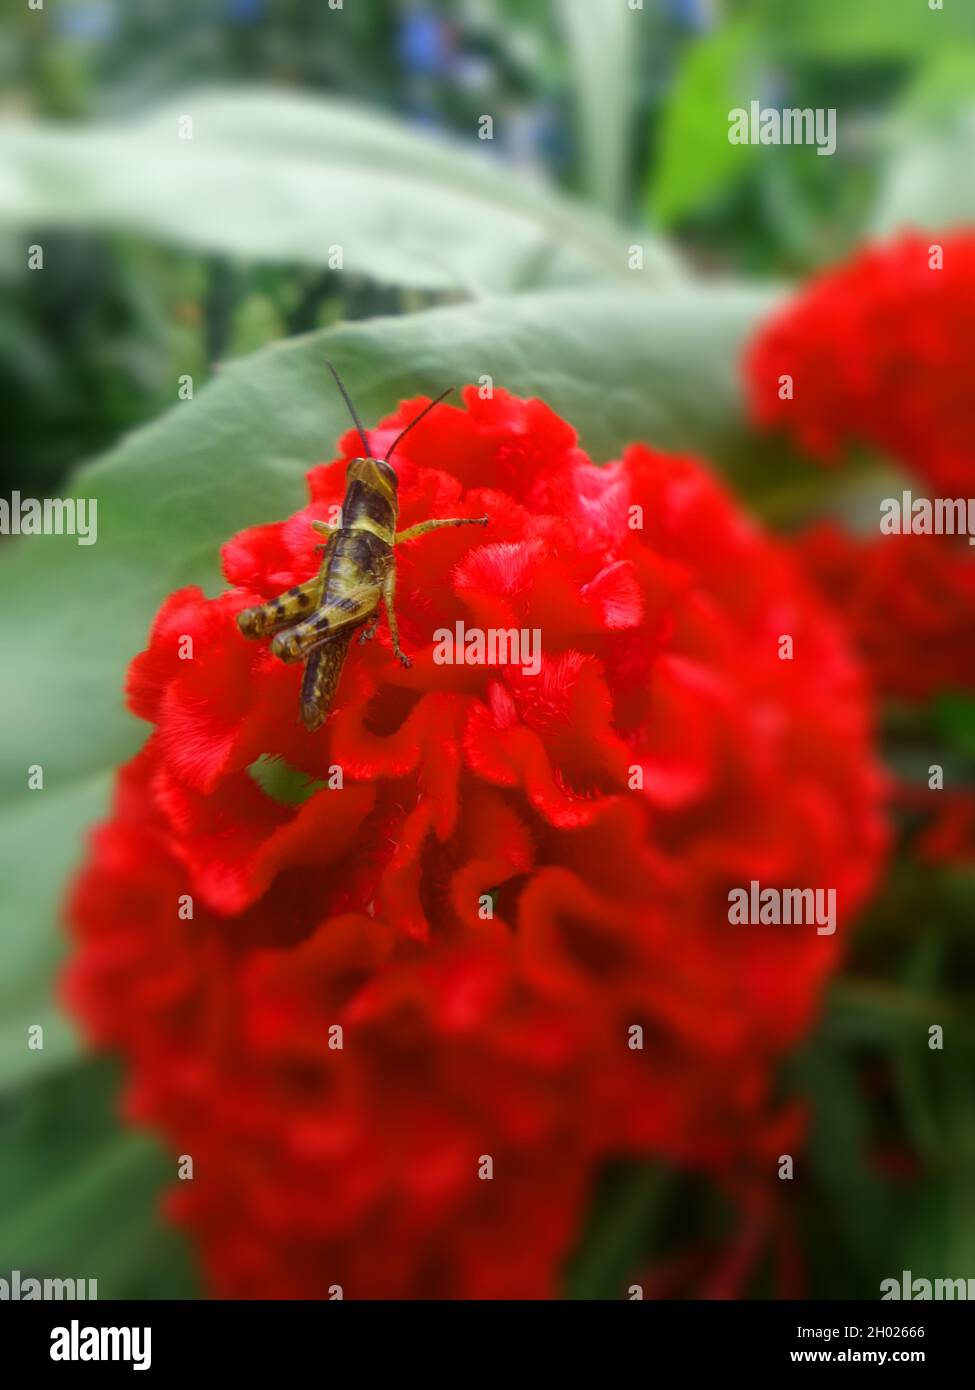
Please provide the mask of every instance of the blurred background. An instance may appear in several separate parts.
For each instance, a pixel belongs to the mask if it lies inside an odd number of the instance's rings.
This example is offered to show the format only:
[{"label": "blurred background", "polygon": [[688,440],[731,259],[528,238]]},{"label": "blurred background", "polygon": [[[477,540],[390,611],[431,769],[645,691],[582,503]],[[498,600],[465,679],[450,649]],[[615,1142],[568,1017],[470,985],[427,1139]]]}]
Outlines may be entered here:
[{"label": "blurred background", "polygon": [[[87,558],[65,537],[34,548],[0,536],[8,661],[0,689],[5,907],[0,1079],[0,1268],[86,1270],[98,1247],[102,1295],[191,1296],[198,1290],[188,1252],[158,1221],[152,1200],[165,1164],[149,1138],[117,1128],[112,1066],[86,1061],[51,992],[62,947],[57,902],[87,826],[104,811],[112,769],[143,737],[121,708],[122,675],[160,598],[178,582],[218,587],[215,552],[224,535],[297,505],[301,474],[346,426],[301,353],[243,358],[314,330],[335,328],[337,361],[359,364],[354,394],[367,421],[409,394],[489,371],[513,391],[542,393],[602,460],[629,437],[705,453],[765,519],[788,535],[818,516],[872,517],[887,460],[861,458],[847,474],[828,474],[748,431],[739,376],[739,351],[774,303],[819,270],[906,226],[935,230],[975,224],[975,6],[901,0],[521,0],[287,0],[46,0],[41,9],[8,6],[0,26],[0,401],[5,433],[0,494],[55,495],[77,464],[99,458],[83,487],[100,498],[102,540]],[[818,1032],[794,1066],[816,1114],[812,1145],[816,1176],[804,1239],[813,1296],[875,1296],[880,1277],[924,1264],[946,1275],[975,1275],[975,1100],[972,1085],[971,864],[921,865],[905,852],[859,933]],[[918,768],[939,757],[959,781],[971,771],[975,734],[970,694],[947,690],[921,708],[890,707],[883,720],[889,766]],[[569,1292],[600,1297],[655,1237],[638,1185],[623,1179],[605,1198],[612,1211],[576,1259]],[[838,153],[729,144],[727,111],[749,102],[839,109]],[[903,1029],[924,1019],[955,1024],[966,1046],[934,1079]],[[23,749],[41,749],[54,789],[23,811]],[[189,376],[194,400],[218,377],[210,413],[183,424],[177,391]],[[192,518],[173,500],[189,477],[206,475]],[[24,1054],[24,1028],[45,1024],[45,1052]],[[25,270],[27,246],[43,246],[43,275]],[[452,311],[435,336],[423,315],[437,306]]]}]

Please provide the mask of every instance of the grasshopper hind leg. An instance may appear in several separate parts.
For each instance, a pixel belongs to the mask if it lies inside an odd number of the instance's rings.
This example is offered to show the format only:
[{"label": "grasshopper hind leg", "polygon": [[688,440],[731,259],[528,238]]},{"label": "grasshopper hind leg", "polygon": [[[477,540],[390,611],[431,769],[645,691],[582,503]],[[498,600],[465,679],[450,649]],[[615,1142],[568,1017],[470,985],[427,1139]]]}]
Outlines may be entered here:
[{"label": "grasshopper hind leg", "polygon": [[300,621],[320,605],[323,582],[321,575],[317,575],[305,583],[294,587],[265,604],[243,610],[237,617],[237,625],[242,634],[249,639],[257,640],[277,632]]}]

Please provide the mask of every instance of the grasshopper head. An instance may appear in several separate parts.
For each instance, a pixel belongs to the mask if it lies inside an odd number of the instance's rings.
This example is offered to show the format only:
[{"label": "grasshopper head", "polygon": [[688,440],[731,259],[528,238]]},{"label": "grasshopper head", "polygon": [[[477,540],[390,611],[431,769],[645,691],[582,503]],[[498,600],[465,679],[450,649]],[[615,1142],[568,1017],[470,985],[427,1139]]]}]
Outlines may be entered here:
[{"label": "grasshopper head", "polygon": [[361,481],[372,487],[378,486],[395,492],[397,485],[397,477],[391,465],[384,460],[367,457],[361,457],[350,461],[347,468],[346,477],[347,485],[354,481]]}]

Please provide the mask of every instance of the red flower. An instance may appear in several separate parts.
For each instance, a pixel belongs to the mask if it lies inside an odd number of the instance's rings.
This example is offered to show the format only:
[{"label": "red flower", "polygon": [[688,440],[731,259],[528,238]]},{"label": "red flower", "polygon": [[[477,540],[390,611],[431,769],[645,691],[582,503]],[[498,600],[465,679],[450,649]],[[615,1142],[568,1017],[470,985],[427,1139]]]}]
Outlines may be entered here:
[{"label": "red flower", "polygon": [[[759,426],[781,428],[806,452],[828,463],[853,444],[867,445],[886,452],[928,481],[943,496],[969,496],[975,459],[975,401],[968,372],[975,329],[975,232],[961,231],[936,239],[942,250],[942,267],[938,269],[933,237],[908,234],[890,246],[864,250],[848,263],[817,278],[762,328],[746,357],[746,377],[753,417]],[[793,398],[780,399],[780,377],[792,377]]]},{"label": "red flower", "polygon": [[842,612],[881,694],[919,701],[947,688],[975,689],[975,560],[968,546],[949,537],[933,535],[890,535],[866,539],[854,537],[832,524],[809,529],[797,542],[797,553],[825,596]]},{"label": "red flower", "polygon": [[[230,591],[211,601],[192,588],[170,598],[129,675],[130,705],[155,726],[144,751],[121,773],[113,818],[98,831],[70,907],[79,946],[67,980],[70,999],[100,1045],[121,1049],[129,1064],[128,1110],[195,1163],[172,1208],[196,1233],[214,1293],[233,1296],[394,1296],[553,1296],[600,1164],[612,1157],[655,1154],[717,1173],[772,1172],[771,1159],[797,1138],[795,1116],[772,1103],[774,1065],[809,1026],[840,940],[804,927],[730,926],[728,889],[750,883],[834,887],[845,924],[874,880],[884,833],[861,680],[833,625],[786,554],[751,524],[699,463],[631,446],[621,461],[595,469],[567,425],[540,402],[466,389],[464,409],[438,408],[402,442],[397,465],[403,527],[432,515],[489,515],[488,531],[444,530],[402,548],[396,599],[410,671],[392,659],[385,624],[374,643],[352,647],[329,721],[313,736],[297,725],[299,672],[239,636],[234,615],[314,572],[315,519],[343,497],[341,466],[312,469],[309,505],[290,520],[238,535],[223,551]],[[540,667],[438,664],[434,634],[461,621],[470,627],[540,630]],[[283,804],[260,785],[270,755],[310,779],[304,800]],[[422,402],[412,401],[371,434],[380,454]],[[779,659],[782,635],[793,637],[794,660]]]}]

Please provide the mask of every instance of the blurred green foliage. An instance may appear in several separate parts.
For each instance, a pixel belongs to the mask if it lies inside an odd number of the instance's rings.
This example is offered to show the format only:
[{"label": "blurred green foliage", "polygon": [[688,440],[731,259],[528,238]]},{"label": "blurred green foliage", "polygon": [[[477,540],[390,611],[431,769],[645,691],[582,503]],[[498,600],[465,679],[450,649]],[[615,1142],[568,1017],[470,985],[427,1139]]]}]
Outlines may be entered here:
[{"label": "blurred green foliage", "polygon": [[[619,220],[642,243],[663,226],[702,267],[776,275],[803,271],[841,255],[867,232],[918,221],[940,226],[975,216],[968,107],[975,70],[975,11],[955,4],[936,14],[914,0],[815,0],[647,0],[639,13],[617,0],[372,0],[335,11],[315,0],[64,0],[46,10],[9,12],[0,28],[6,114],[93,127],[75,142],[42,125],[6,131],[0,222],[15,232],[0,248],[0,385],[9,441],[3,482],[32,476],[37,491],[51,489],[66,469],[164,408],[181,371],[201,382],[225,356],[335,321],[417,308],[406,287],[422,288],[422,304],[499,287],[531,289],[578,269],[582,208],[566,219],[557,197],[510,180],[510,169],[540,174],[593,205],[586,227],[608,271],[620,266],[594,211]],[[240,187],[264,192],[243,207],[211,180],[205,198],[187,182],[162,206],[163,173],[125,151],[148,137],[140,122],[153,107],[158,128],[175,117],[171,96],[203,85],[264,84],[246,123],[233,100],[210,98],[212,157],[240,161]],[[819,160],[803,149],[736,147],[727,141],[727,111],[757,93],[768,103],[841,107],[841,143],[836,156]],[[396,197],[380,186],[358,195],[373,203],[372,238],[387,249],[337,277],[319,269],[349,224],[339,214],[348,196],[324,182],[339,160],[415,185],[415,197]],[[42,237],[50,250],[43,288],[25,281],[21,247]],[[275,102],[270,92],[323,94],[337,103],[328,109]],[[419,134],[455,136],[457,150],[399,138],[410,127]],[[494,142],[476,140],[477,120],[486,109],[496,118]],[[368,131],[366,108],[400,122]],[[283,165],[299,156],[321,163],[315,168],[294,169],[291,183]],[[479,202],[455,204],[456,191],[481,184]],[[359,255],[370,223],[354,219]]]}]

